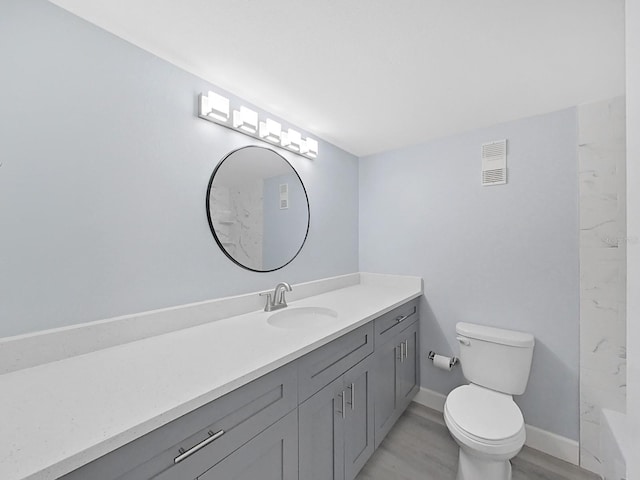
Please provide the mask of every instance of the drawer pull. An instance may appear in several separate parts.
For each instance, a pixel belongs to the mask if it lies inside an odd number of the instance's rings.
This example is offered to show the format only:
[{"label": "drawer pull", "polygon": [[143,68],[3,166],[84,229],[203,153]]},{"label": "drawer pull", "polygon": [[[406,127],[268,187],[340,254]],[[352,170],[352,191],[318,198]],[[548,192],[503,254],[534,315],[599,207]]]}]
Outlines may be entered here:
[{"label": "drawer pull", "polygon": [[415,314],[417,310],[415,305],[412,310],[408,314],[400,315],[394,318],[385,321],[384,327],[383,327],[382,331],[378,332],[379,335],[382,335],[407,319]]},{"label": "drawer pull", "polygon": [[400,357],[401,363],[404,363],[405,355],[404,350],[405,346],[404,342],[401,342],[400,347]]},{"label": "drawer pull", "polygon": [[186,451],[182,448],[179,450],[180,454],[174,460],[174,464],[177,464],[195,453],[208,445],[222,436],[226,432],[223,430],[214,433],[210,431],[208,432],[210,436],[201,442],[192,447]]}]

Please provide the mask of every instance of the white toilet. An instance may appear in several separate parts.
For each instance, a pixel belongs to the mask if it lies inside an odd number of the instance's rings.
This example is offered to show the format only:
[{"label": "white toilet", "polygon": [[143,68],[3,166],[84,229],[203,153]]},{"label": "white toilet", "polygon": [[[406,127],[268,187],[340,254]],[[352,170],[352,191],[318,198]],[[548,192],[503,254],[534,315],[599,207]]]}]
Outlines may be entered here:
[{"label": "white toilet", "polygon": [[454,389],[447,397],[444,409],[445,422],[452,436],[460,447],[457,480],[511,480],[511,459],[520,451],[525,441],[525,429],[523,415],[511,396],[523,394],[528,381],[535,339],[532,334],[467,323],[458,323],[456,327],[457,339],[460,344],[460,360],[464,377],[472,383]]}]

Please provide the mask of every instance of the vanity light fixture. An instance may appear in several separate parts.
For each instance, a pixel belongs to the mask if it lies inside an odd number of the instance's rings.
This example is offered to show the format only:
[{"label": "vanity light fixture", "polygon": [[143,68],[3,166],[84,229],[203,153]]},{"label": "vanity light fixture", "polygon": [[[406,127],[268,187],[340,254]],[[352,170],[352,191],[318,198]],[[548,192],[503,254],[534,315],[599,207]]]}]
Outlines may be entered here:
[{"label": "vanity light fixture", "polygon": [[281,124],[271,119],[267,118],[265,122],[260,122],[259,135],[262,139],[275,143],[280,143],[282,130]]},{"label": "vanity light fixture", "polygon": [[229,99],[210,90],[207,95],[201,94],[200,97],[200,114],[204,116],[208,116],[225,123],[229,118]]},{"label": "vanity light fixture", "polygon": [[[266,142],[307,158],[314,159],[318,157],[318,141],[309,137],[303,138],[302,134],[298,131],[270,118],[261,119],[259,113],[241,104],[241,100],[226,97],[213,91],[199,94],[199,109],[198,116],[203,119],[226,127],[256,139]],[[232,112],[232,121],[229,120]]]},{"label": "vanity light fixture", "polygon": [[301,151],[302,141],[303,143],[301,133],[291,128],[289,128],[286,133],[282,135],[282,141],[281,139],[282,146],[294,151],[299,152]]},{"label": "vanity light fixture", "polygon": [[241,129],[249,133],[253,134],[257,132],[258,128],[258,113],[244,106],[240,106],[240,110],[234,110],[233,115],[233,124],[235,128]]},{"label": "vanity light fixture", "polygon": [[307,137],[305,141],[306,145],[306,150],[305,155],[311,158],[317,158],[318,150],[318,143],[315,139]]}]

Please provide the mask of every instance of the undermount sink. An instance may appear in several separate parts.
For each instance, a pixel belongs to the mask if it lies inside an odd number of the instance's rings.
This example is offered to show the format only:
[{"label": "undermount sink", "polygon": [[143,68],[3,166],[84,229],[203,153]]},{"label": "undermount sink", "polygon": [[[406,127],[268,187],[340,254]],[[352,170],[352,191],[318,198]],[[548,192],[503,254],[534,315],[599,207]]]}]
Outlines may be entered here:
[{"label": "undermount sink", "polygon": [[303,328],[311,328],[325,325],[338,321],[338,316],[337,312],[331,309],[320,307],[297,307],[293,308],[288,308],[279,312],[275,313],[268,317],[267,322],[274,327],[290,329]]}]

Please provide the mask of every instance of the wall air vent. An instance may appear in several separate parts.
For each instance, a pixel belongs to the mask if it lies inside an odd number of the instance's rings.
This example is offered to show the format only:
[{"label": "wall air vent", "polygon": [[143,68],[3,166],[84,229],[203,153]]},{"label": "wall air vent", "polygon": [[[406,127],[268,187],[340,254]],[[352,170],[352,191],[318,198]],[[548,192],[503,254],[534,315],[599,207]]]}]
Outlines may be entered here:
[{"label": "wall air vent", "polygon": [[485,186],[507,184],[507,170],[506,166],[507,140],[496,141],[483,144],[481,148],[482,166],[482,185]]},{"label": "wall air vent", "polygon": [[280,209],[288,209],[289,207],[289,195],[288,184],[280,184],[279,186],[280,198]]}]

